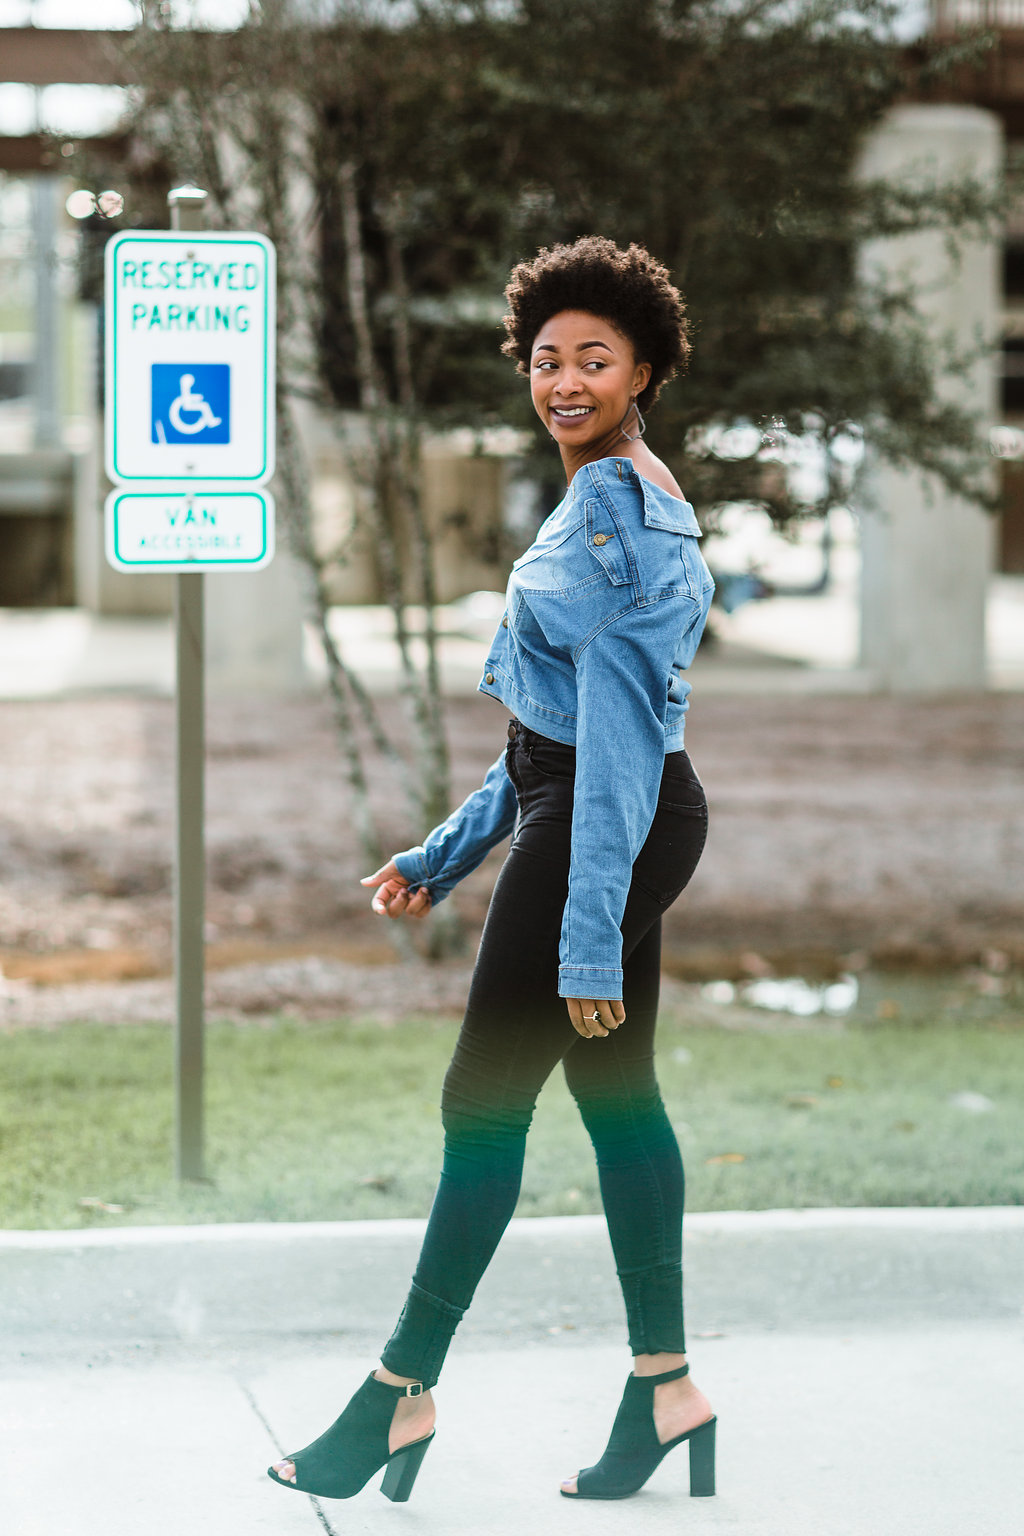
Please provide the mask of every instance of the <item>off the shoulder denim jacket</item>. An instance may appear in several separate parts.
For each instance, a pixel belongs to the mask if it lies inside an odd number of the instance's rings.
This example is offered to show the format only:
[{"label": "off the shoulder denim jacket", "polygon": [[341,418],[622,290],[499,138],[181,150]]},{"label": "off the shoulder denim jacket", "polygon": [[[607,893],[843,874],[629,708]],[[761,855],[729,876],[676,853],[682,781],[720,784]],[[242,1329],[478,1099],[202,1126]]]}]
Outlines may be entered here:
[{"label": "off the shoulder denim jacket", "polygon": [[[692,507],[641,477],[629,459],[608,458],[583,466],[529,549],[514,563],[507,590],[506,611],[489,652],[479,690],[502,701],[523,724],[555,741],[577,746],[569,887],[562,925],[558,990],[561,997],[621,998],[621,923],[633,865],[653,821],[665,753],[682,749],[690,685],[681,675],[694,658],[710,606],[714,582],[697,546],[700,532]],[[518,803],[501,756],[490,768],[482,785],[419,846],[395,857],[402,877],[427,888],[437,903],[513,830]]]}]

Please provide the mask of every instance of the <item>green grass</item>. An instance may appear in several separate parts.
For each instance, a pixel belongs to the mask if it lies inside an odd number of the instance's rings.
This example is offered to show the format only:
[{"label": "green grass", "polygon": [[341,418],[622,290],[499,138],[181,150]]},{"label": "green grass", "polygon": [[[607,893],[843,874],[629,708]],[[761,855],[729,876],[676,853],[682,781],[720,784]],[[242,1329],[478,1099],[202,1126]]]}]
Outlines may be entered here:
[{"label": "green grass", "polygon": [[[23,1031],[0,1036],[0,1226],[65,1228],[178,1222],[328,1219],[425,1215],[436,1179],[441,1137],[436,1104],[456,1028],[453,1021],[410,1018],[389,1028],[371,1020],[208,1027],[207,1156],[211,1184],[179,1187],[171,1176],[171,1038],[168,1029],[79,1024],[51,1032]],[[918,987],[893,1023],[873,1023],[866,1014],[844,1030],[695,1027],[670,1011],[662,1022],[660,1074],[670,1115],[681,1137],[691,1210],[836,1205],[1024,1204],[1024,1024],[1019,1006]],[[542,1095],[530,1141],[521,1214],[589,1213],[600,1209],[591,1151],[559,1073]],[[995,1108],[973,1114],[950,1104],[949,1096],[965,1089],[989,1096]],[[83,1196],[126,1207],[122,1215],[80,1205]],[[752,1017],[731,1009],[730,1025]],[[708,1161],[738,1153],[743,1161]]]}]

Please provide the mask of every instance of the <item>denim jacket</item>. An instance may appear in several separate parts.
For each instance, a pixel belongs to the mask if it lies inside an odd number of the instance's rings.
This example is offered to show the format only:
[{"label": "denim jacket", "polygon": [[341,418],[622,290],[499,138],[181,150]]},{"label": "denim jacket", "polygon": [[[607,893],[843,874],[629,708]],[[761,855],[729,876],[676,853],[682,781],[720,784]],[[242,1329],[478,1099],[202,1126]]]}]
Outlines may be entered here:
[{"label": "denim jacket", "polygon": [[[523,724],[548,738],[577,747],[568,896],[562,922],[558,991],[562,997],[622,998],[621,923],[635,860],[653,821],[665,753],[682,749],[690,685],[681,675],[694,658],[711,603],[713,580],[698,548],[700,532],[692,507],[641,477],[630,459],[606,458],[579,468],[563,500],[542,525],[532,546],[513,565],[506,596],[506,611],[488,653],[479,690],[502,701]],[[400,873],[439,901],[513,830],[518,803],[501,756],[489,769],[482,785],[417,847],[395,857]]]}]

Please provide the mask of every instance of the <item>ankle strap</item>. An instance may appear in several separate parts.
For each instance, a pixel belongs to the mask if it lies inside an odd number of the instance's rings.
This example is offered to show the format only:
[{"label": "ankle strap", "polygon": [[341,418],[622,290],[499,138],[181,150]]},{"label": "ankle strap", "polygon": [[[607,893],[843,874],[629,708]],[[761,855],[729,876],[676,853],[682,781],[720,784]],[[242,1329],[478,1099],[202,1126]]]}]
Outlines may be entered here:
[{"label": "ankle strap", "polygon": [[382,1388],[391,1394],[398,1397],[419,1398],[427,1389],[422,1382],[415,1382],[405,1385],[399,1385],[381,1381],[371,1371],[370,1376],[376,1387]]},{"label": "ankle strap", "polygon": [[689,1364],[686,1363],[680,1367],[660,1374],[645,1376],[640,1379],[653,1385],[665,1383],[684,1377],[689,1374]]}]

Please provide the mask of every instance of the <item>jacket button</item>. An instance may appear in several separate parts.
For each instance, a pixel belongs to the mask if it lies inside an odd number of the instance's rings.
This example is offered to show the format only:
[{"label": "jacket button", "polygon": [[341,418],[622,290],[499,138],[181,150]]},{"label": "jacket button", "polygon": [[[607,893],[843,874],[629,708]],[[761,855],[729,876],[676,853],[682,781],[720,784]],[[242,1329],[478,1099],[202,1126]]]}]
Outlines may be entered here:
[{"label": "jacket button", "polygon": [[599,533],[594,536],[593,541],[593,545],[600,547],[608,542],[608,536],[602,533]]},{"label": "jacket button", "polygon": [[494,677],[493,673],[487,672],[485,676],[484,680],[486,684],[490,685],[494,683]]},{"label": "jacket button", "polygon": [[506,629],[508,628],[508,620],[507,615],[503,617],[501,622],[501,626]]}]

